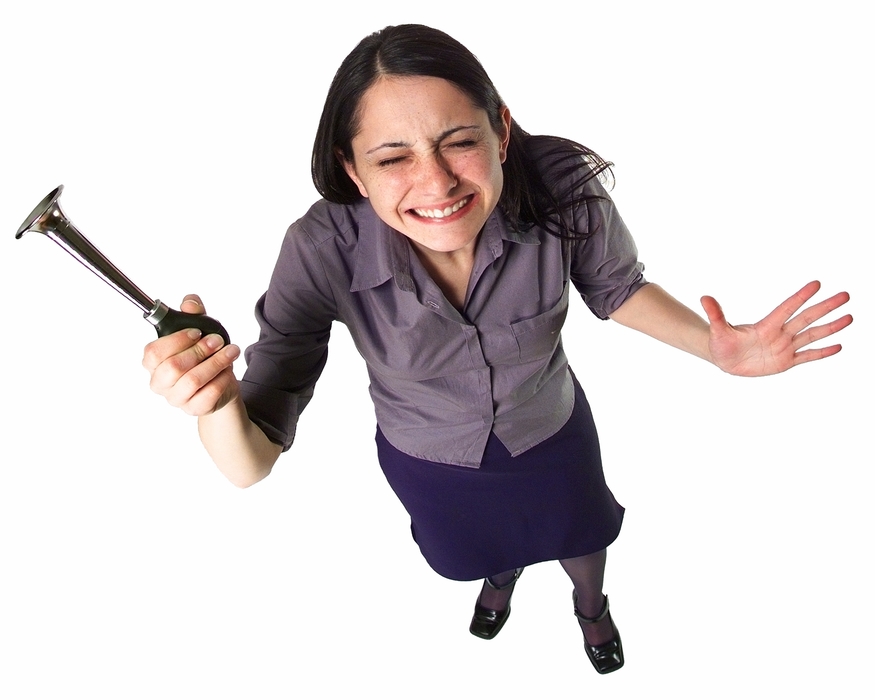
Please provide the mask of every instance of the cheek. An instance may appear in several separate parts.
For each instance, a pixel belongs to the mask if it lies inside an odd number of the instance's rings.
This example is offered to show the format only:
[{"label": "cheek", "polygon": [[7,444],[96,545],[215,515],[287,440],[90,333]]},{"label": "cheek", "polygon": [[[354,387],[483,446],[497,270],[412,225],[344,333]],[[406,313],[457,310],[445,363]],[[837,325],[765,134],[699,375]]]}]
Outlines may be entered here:
[{"label": "cheek", "polygon": [[383,173],[371,183],[371,191],[372,197],[378,198],[381,202],[383,206],[395,207],[402,203],[405,198],[415,187],[408,173],[405,173],[400,171]]},{"label": "cheek", "polygon": [[488,163],[483,164],[482,168],[479,173],[479,177],[483,187],[492,191],[493,195],[497,197],[503,186],[503,172],[501,164],[497,159]]},{"label": "cheek", "polygon": [[468,179],[478,182],[481,186],[494,189],[496,188],[500,189],[503,183],[503,174],[500,157],[495,157],[491,154],[479,154],[465,158],[464,162],[459,162],[460,170]]},{"label": "cheek", "polygon": [[402,197],[397,187],[393,187],[392,183],[381,180],[379,183],[369,183],[370,203],[381,219],[385,220],[393,216],[397,210]]}]

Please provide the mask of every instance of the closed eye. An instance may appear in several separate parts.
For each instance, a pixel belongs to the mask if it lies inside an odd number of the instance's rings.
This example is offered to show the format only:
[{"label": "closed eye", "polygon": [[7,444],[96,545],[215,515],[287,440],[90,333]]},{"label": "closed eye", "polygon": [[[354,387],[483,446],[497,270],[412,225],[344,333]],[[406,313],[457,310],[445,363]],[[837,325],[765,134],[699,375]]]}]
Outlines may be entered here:
[{"label": "closed eye", "polygon": [[397,157],[379,160],[377,163],[378,166],[383,167],[390,166],[399,163],[404,160],[404,156]]}]

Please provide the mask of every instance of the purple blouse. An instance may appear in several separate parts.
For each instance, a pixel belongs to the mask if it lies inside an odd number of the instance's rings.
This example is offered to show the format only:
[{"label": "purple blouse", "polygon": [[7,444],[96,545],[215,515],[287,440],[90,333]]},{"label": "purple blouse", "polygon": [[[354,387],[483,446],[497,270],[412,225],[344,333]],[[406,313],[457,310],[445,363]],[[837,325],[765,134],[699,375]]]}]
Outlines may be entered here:
[{"label": "purple blouse", "polygon": [[[511,231],[498,209],[490,216],[479,238],[463,311],[451,305],[425,270],[406,238],[381,221],[365,198],[352,206],[319,201],[288,230],[268,289],[255,308],[261,330],[259,340],[246,350],[247,369],[240,385],[250,418],[274,441],[288,449],[294,438],[297,419],[310,399],[326,360],[330,330],[334,320],[345,324],[367,365],[377,421],[386,438],[399,450],[425,460],[477,468],[491,431],[515,456],[555,434],[569,418],[575,393],[559,335],[568,309],[569,279],[594,314],[604,320],[645,282],[633,240],[610,199],[598,200],[576,208],[575,215],[594,234],[564,250],[560,240],[536,227],[524,232]],[[606,197],[595,178],[585,186]]]}]

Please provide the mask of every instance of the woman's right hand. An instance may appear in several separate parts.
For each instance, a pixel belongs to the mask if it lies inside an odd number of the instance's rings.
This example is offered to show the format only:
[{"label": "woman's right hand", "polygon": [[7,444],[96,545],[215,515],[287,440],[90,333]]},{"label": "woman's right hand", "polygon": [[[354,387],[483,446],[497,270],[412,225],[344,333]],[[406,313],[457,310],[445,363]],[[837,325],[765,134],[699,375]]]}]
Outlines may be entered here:
[{"label": "woman's right hand", "polygon": [[[203,337],[200,331],[191,329],[179,331],[149,343],[144,350],[143,365],[151,375],[150,388],[174,406],[193,416],[204,416],[219,410],[239,397],[239,386],[233,371],[233,363],[240,354],[240,348],[233,344],[225,347],[221,337],[214,334]],[[205,309],[199,297],[195,295],[186,295],[180,310],[189,313],[204,314]]]}]

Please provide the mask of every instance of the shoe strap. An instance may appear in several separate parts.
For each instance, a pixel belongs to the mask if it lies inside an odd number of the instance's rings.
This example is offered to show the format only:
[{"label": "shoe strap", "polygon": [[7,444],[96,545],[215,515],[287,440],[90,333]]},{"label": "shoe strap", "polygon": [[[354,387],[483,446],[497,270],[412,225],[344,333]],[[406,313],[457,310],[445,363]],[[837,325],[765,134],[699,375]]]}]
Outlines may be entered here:
[{"label": "shoe strap", "polygon": [[485,582],[489,587],[495,590],[504,590],[514,585],[522,573],[525,567],[521,568],[515,569],[514,575],[511,580],[506,583],[501,585],[497,585],[492,582],[490,577],[486,577]]},{"label": "shoe strap", "polygon": [[609,613],[609,603],[608,596],[604,594],[604,603],[601,611],[595,618],[588,618],[581,614],[577,608],[577,596],[576,591],[573,593],[574,613],[577,618],[583,622],[590,623],[594,623],[599,622],[605,618]]}]

